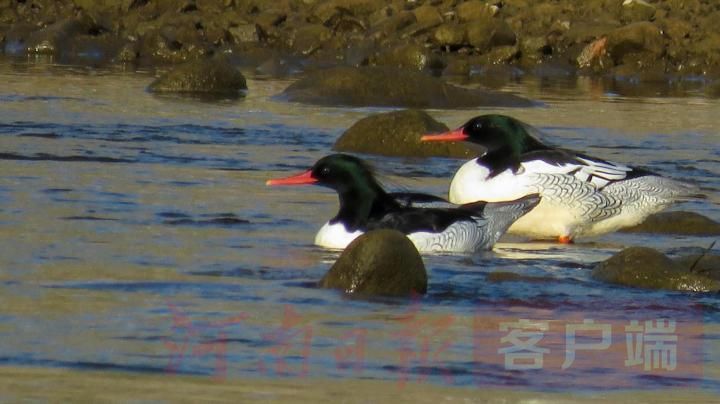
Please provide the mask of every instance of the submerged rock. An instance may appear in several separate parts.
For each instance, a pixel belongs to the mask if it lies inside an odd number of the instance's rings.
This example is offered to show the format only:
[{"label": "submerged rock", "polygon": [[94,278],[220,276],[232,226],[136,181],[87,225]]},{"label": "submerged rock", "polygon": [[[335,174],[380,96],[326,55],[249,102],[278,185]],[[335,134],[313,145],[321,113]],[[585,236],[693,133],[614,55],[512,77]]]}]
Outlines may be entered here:
[{"label": "submerged rock", "polygon": [[208,94],[241,95],[240,90],[247,89],[246,81],[243,75],[225,59],[221,57],[194,60],[178,66],[154,81],[148,88],[150,92],[167,92]]},{"label": "submerged rock", "polygon": [[698,274],[720,281],[720,255],[708,254],[694,254],[679,257],[673,260],[680,266],[687,269],[692,272]]},{"label": "submerged rock", "polygon": [[510,94],[476,89],[467,89],[447,84],[439,79],[419,72],[378,67],[366,68],[338,67],[314,72],[290,85],[282,94],[290,101],[322,105],[339,106],[386,106],[420,108],[453,108],[487,106],[520,107],[529,107],[535,105],[530,100]]},{"label": "submerged rock", "polygon": [[593,270],[592,277],[599,281],[639,288],[702,292],[715,292],[720,291],[720,282],[696,272],[690,272],[689,268],[674,261],[660,252],[650,248],[642,247],[630,247],[619,252],[607,260],[600,263]]},{"label": "submerged rock", "polygon": [[512,272],[504,271],[496,271],[487,274],[486,281],[494,283],[509,282],[543,283],[556,281],[556,279],[552,277],[538,276],[534,276],[524,275]]},{"label": "submerged rock", "polygon": [[370,115],[358,121],[345,132],[334,144],[333,150],[349,152],[355,152],[393,156],[428,157],[432,156],[463,158],[470,158],[477,154],[462,143],[436,142],[420,142],[421,136],[430,133],[447,131],[448,127],[434,119],[424,111],[418,110],[403,110]]},{"label": "submerged rock", "polygon": [[427,274],[422,260],[419,253],[411,241],[403,234],[394,230],[375,230],[364,234],[349,244],[339,258],[320,282],[320,287],[343,289],[346,293],[368,295],[393,296],[409,296],[415,293],[425,293],[427,289]]},{"label": "submerged rock", "polygon": [[622,229],[621,232],[630,233],[676,234],[685,235],[710,236],[720,235],[720,223],[697,213],[680,211],[672,211],[668,212],[662,212],[651,215],[638,225]]}]

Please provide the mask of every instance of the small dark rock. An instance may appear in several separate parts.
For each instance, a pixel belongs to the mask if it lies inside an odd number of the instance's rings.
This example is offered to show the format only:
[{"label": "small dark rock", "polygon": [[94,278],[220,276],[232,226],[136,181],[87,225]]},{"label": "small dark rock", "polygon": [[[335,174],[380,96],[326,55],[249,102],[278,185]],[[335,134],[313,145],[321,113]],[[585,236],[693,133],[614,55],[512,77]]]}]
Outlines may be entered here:
[{"label": "small dark rock", "polygon": [[427,274],[421,257],[414,245],[406,236],[396,230],[375,230],[360,236],[347,246],[339,258],[320,282],[320,287],[341,289],[347,293],[353,294],[391,296],[409,296],[415,293],[426,294],[427,286]]},{"label": "small dark rock", "polygon": [[619,252],[607,260],[600,263],[593,270],[592,277],[596,280],[610,283],[639,288],[702,292],[715,292],[720,291],[720,282],[695,272],[689,272],[688,267],[683,266],[672,260],[660,252],[650,248],[642,247],[630,247]]},{"label": "small dark rock", "polygon": [[437,78],[418,72],[379,67],[365,68],[338,67],[314,72],[290,85],[282,94],[290,101],[333,106],[386,106],[420,108],[452,108],[486,106],[527,107],[534,105],[532,101],[511,94],[474,89],[467,89],[447,84]]},{"label": "small dark rock", "polygon": [[246,81],[243,75],[225,59],[221,57],[208,58],[191,61],[176,67],[153,82],[148,89],[152,92],[198,93],[205,94],[218,94],[241,95],[240,90],[247,89]]},{"label": "small dark rock", "polygon": [[720,235],[720,223],[704,216],[693,212],[674,211],[657,213],[649,216],[644,222],[634,226],[622,229],[621,232],[630,233],[674,234],[702,236],[715,236]]},{"label": "small dark rock", "polygon": [[461,143],[430,142],[424,143],[420,141],[420,137],[425,134],[446,131],[448,130],[447,126],[435,120],[423,110],[404,110],[370,115],[358,121],[345,132],[334,144],[333,150],[394,156],[428,157],[433,156],[463,158],[472,158],[476,153]]}]

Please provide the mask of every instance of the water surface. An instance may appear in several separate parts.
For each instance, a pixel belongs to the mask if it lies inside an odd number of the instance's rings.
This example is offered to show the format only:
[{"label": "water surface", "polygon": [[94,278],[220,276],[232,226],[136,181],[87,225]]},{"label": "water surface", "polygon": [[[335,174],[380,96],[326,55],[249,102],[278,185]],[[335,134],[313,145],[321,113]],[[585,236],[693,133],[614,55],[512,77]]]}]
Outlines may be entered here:
[{"label": "water surface", "polygon": [[[23,396],[24,366],[63,394],[73,393],[52,382],[56,370],[69,370],[68,378],[137,376],[162,384],[170,377],[190,384],[211,380],[229,385],[257,379],[258,386],[296,386],[310,380],[308,398],[325,390],[328,379],[344,385],[363,378],[385,392],[408,387],[428,389],[430,397],[490,391],[493,398],[526,391],[530,397],[593,397],[607,389],[639,398],[663,388],[677,389],[678,399],[720,390],[719,302],[716,296],[621,288],[595,282],[589,277],[592,266],[626,246],[649,246],[674,254],[700,251],[715,241],[710,238],[658,235],[612,234],[565,246],[506,238],[494,251],[472,255],[425,256],[430,282],[428,295],[414,300],[360,300],[313,287],[339,254],[312,246],[315,231],[334,213],[338,202],[332,192],[316,187],[266,188],[265,180],[303,170],[328,152],[337,137],[358,119],[381,110],[316,107],[285,103],[274,98],[289,82],[249,79],[246,99],[210,101],[153,96],[144,90],[153,77],[147,72],[101,71],[3,62],[0,66],[0,345],[0,363],[21,381],[6,389],[10,397]],[[584,79],[561,87],[528,78],[505,89],[545,102],[545,107],[532,109],[429,111],[452,128],[482,112],[509,113],[546,131],[554,143],[624,163],[643,166],[700,185],[710,198],[677,206],[719,220],[718,195],[720,172],[720,103],[700,97],[666,98],[626,98],[596,89]],[[649,372],[626,366],[626,325],[661,318],[675,320],[680,343],[677,370]],[[366,156],[384,173],[387,186],[444,194],[453,173],[462,162],[448,159],[397,159]],[[547,322],[549,328],[539,346],[549,349],[542,370],[512,370],[505,366],[499,324],[524,319]],[[589,320],[612,326],[612,346],[605,350],[577,352],[576,363],[564,370],[566,326]],[[487,282],[488,274],[496,271],[509,271],[543,278],[535,282]],[[362,384],[336,393],[349,400],[368,387]]]}]

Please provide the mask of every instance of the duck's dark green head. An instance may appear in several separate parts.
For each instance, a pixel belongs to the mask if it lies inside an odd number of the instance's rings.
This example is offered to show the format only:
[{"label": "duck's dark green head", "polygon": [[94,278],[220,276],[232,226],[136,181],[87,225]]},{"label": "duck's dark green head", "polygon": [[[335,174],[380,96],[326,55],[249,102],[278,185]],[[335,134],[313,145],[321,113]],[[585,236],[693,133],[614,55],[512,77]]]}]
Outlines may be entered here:
[{"label": "duck's dark green head", "polygon": [[314,184],[328,187],[342,193],[352,190],[361,191],[376,191],[379,187],[369,166],[359,158],[344,154],[333,154],[322,158],[315,163],[308,171],[290,177],[268,180],[266,185],[287,185]]},{"label": "duck's dark green head", "polygon": [[427,135],[422,137],[422,141],[466,141],[481,146],[484,150],[484,154],[492,153],[500,150],[512,156],[518,156],[524,153],[544,146],[529,134],[530,127],[522,122],[509,116],[493,114],[474,117],[456,130],[436,135]]}]

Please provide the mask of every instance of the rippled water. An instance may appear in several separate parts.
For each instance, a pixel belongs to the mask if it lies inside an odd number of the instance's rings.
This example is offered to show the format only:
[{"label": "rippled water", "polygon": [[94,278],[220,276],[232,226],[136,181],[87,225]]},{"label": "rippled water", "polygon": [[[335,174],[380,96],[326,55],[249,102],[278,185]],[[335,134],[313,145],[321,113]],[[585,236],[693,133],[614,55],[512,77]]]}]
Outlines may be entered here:
[{"label": "rippled water", "polygon": [[[115,370],[172,377],[182,374],[223,381],[275,379],[293,384],[301,380],[391,380],[383,389],[401,389],[406,385],[428,384],[453,388],[494,388],[500,397],[511,390],[589,392],[616,389],[642,394],[663,387],[720,390],[720,303],[716,296],[641,290],[609,286],[590,280],[590,267],[627,245],[651,246],[673,254],[700,251],[714,239],[676,236],[612,234],[567,246],[506,239],[490,253],[425,257],[430,282],[428,295],[412,300],[360,300],[313,287],[338,255],[311,245],[316,229],[336,212],[336,195],[316,187],[265,188],[264,180],[305,169],[326,153],[346,127],[377,109],[320,108],[286,103],[273,99],[289,82],[249,80],[248,98],[212,102],[151,95],[144,90],[153,77],[146,73],[86,70],[5,62],[0,65],[0,365],[41,369]],[[600,90],[581,80],[571,86],[551,86],[529,79],[510,89],[544,102],[544,108],[504,111],[542,128],[559,144],[621,162],[645,166],[668,175],[698,183],[711,197],[677,207],[719,219],[720,159],[720,103],[698,97],[626,99]],[[660,318],[675,320],[679,359],[675,370],[644,372],[641,366],[625,366],[627,324]],[[460,161],[444,159],[399,159],[368,157],[385,175],[388,186],[444,193]],[[509,345],[499,324],[522,320],[547,321],[548,328],[537,346],[547,349],[541,370],[510,370],[498,350]],[[600,350],[578,350],[574,363],[564,370],[567,327],[590,319],[612,327],[610,347]],[[456,127],[480,111],[429,111],[438,119]],[[487,275],[500,270],[539,277],[530,281],[490,282]],[[589,332],[584,342],[599,344],[598,333]]]}]

